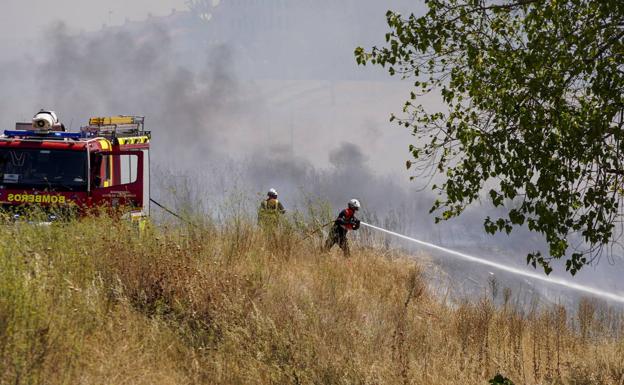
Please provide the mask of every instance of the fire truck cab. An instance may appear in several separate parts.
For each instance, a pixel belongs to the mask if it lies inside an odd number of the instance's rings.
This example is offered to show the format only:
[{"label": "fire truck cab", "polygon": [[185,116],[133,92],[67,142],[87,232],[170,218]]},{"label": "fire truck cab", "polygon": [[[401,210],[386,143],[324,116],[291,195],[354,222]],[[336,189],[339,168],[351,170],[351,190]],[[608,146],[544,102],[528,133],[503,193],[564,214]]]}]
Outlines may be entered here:
[{"label": "fire truck cab", "polygon": [[148,216],[150,199],[149,162],[150,132],[144,130],[144,117],[134,116],[94,117],[78,132],[66,132],[63,125],[40,123],[41,112],[33,117],[33,123],[16,123],[16,130],[6,130],[0,138],[0,204],[3,209],[16,213],[28,207],[39,207],[48,212],[56,211],[82,216],[99,207],[117,209],[134,219]]}]

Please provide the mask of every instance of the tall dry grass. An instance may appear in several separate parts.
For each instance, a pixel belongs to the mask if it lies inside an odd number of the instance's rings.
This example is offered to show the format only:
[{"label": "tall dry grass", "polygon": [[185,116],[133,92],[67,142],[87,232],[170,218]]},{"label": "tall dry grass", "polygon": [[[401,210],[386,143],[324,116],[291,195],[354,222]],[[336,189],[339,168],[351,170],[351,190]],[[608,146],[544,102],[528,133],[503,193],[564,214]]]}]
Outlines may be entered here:
[{"label": "tall dry grass", "polygon": [[0,227],[0,384],[484,384],[498,372],[519,384],[624,384],[624,325],[621,312],[587,299],[574,312],[559,306],[547,308],[533,307],[529,313],[513,307],[509,290],[503,290],[505,305],[496,307],[487,297],[449,307],[430,294],[418,264],[387,249],[355,248],[353,257],[345,260],[338,249],[322,255],[316,237],[304,238],[299,221],[274,232],[263,232],[243,216],[218,225],[205,223],[197,227],[173,225],[154,226],[140,233],[129,224],[102,217],[45,227],[23,224]]}]

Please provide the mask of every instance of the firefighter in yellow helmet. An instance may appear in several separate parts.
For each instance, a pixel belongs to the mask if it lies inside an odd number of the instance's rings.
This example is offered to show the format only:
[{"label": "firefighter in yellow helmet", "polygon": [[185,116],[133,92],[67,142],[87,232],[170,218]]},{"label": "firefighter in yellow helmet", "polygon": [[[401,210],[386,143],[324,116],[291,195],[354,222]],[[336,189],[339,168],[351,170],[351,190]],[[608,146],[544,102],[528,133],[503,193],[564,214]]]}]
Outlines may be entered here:
[{"label": "firefighter in yellow helmet", "polygon": [[286,213],[283,205],[278,199],[278,195],[277,191],[272,187],[267,194],[267,198],[261,202],[260,206],[258,210],[258,221],[259,225],[265,228],[268,227],[273,227],[277,225],[281,216]]}]

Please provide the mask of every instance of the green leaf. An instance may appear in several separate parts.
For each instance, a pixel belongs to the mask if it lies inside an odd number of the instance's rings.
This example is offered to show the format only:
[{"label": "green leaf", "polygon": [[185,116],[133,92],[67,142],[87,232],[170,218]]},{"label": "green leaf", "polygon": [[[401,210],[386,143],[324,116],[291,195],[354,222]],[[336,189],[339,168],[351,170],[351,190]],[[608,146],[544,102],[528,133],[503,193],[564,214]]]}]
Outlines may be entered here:
[{"label": "green leaf", "polygon": [[[569,253],[572,236],[588,250],[606,250],[614,240],[615,224],[623,220],[618,203],[622,197],[624,136],[620,118],[624,115],[624,74],[622,63],[624,13],[619,1],[492,2],[483,8],[483,2],[468,0],[433,0],[425,2],[428,10],[423,16],[403,16],[391,11],[387,12],[386,46],[367,51],[359,47],[354,50],[359,65],[369,63],[387,68],[390,74],[411,74],[414,87],[401,115],[391,117],[416,137],[410,148],[415,160],[405,166],[423,168],[433,165],[444,183],[436,191],[446,198],[432,207],[443,221],[461,215],[465,208],[483,197],[489,197],[494,206],[508,210],[508,219],[484,220],[486,233],[509,232],[518,225],[544,236],[551,254],[546,258],[537,253],[527,255],[527,263],[541,266],[547,274],[551,272],[550,259],[565,258],[567,271],[574,275],[588,262],[588,254]],[[421,102],[434,97],[446,105],[430,110]]]}]

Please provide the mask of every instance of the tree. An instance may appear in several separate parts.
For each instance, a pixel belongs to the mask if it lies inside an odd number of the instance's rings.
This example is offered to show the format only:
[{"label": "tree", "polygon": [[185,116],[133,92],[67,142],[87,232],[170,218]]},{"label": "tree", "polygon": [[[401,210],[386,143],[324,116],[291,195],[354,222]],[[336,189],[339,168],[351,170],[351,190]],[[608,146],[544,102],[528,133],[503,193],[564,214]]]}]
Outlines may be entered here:
[{"label": "tree", "polygon": [[[391,11],[386,14],[390,32],[386,34],[387,45],[366,50],[357,47],[355,54],[359,65],[369,63],[387,68],[390,74],[412,79],[415,87],[400,116],[390,118],[412,130],[417,141],[409,147],[415,160],[407,163],[419,172],[430,169],[443,178],[443,184],[431,186],[441,195],[432,208],[437,221],[459,216],[473,201],[485,199],[507,210],[500,218],[484,218],[486,232],[511,232],[514,227],[525,225],[532,231],[543,234],[549,246],[549,257],[535,251],[527,255],[527,262],[550,273],[552,259],[565,258],[567,271],[573,274],[615,244],[621,232],[615,226],[622,222],[624,163],[623,120],[624,116],[624,3],[620,0],[426,0],[426,15],[405,17]],[[421,95],[438,91],[446,112],[428,112],[418,101]],[[581,246],[571,245],[571,239],[579,239]]]}]

